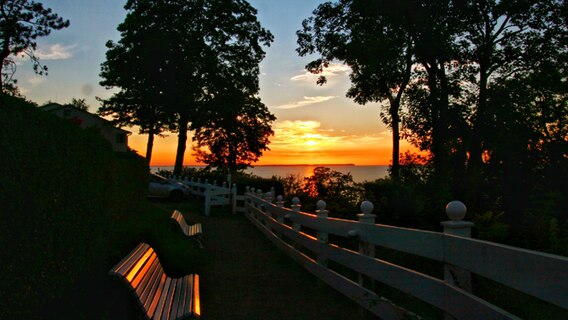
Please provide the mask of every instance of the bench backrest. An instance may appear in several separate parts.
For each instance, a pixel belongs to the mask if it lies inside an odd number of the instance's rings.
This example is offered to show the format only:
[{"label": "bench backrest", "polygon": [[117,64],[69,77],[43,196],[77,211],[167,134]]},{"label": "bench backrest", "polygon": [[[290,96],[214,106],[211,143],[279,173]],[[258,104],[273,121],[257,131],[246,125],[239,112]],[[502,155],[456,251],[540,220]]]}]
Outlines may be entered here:
[{"label": "bench backrest", "polygon": [[[168,319],[174,319],[192,315],[200,315],[199,297],[190,296],[198,294],[198,275],[191,275],[176,279],[169,278],[164,272],[163,268],[154,250],[147,244],[141,243],[134,249],[119,263],[109,271],[110,275],[119,276],[135,293],[138,303],[142,308],[147,318],[152,318],[161,315],[157,318]],[[175,297],[179,301],[173,301]],[[181,294],[185,296],[180,298]]]},{"label": "bench backrest", "polygon": [[171,219],[173,219],[180,224],[180,226],[184,227],[188,225],[187,224],[181,212],[177,210],[174,210],[173,215],[172,213]]}]

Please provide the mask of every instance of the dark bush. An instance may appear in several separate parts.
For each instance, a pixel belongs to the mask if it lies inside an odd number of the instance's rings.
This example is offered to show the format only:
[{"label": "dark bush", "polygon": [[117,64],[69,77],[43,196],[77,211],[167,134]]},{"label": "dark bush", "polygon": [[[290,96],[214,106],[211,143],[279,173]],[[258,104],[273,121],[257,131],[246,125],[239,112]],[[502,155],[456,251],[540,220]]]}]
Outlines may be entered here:
[{"label": "dark bush", "polygon": [[39,110],[32,105],[22,100],[0,95],[0,177],[0,242],[2,246],[0,253],[3,269],[0,275],[0,301],[4,304],[0,308],[0,319],[46,317],[47,307],[67,294],[82,272],[97,264],[105,263],[107,243],[115,220],[139,207],[145,195],[148,168],[144,160],[133,154],[115,155],[109,143],[96,133],[81,129],[70,122]]}]

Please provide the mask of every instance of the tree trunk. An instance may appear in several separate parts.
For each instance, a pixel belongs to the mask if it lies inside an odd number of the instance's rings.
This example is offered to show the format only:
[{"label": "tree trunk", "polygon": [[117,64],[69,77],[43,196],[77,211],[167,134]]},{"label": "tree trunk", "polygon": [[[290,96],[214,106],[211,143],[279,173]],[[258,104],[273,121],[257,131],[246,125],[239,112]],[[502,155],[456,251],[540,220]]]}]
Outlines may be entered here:
[{"label": "tree trunk", "polygon": [[429,99],[432,125],[432,138],[431,151],[433,156],[434,172],[437,177],[442,177],[445,169],[446,161],[446,156],[444,152],[444,138],[442,126],[447,124],[441,123],[440,111],[441,107],[440,96],[440,91],[438,83],[438,70],[437,63],[432,63],[430,64],[424,64],[428,74],[428,87],[430,91],[430,95]]},{"label": "tree trunk", "polygon": [[7,57],[3,54],[0,54],[0,93],[4,93],[4,89],[3,76],[2,71],[4,68],[4,62]]},{"label": "tree trunk", "polygon": [[399,158],[400,150],[400,142],[399,119],[398,110],[394,115],[393,120],[392,128],[393,132],[392,137],[393,141],[392,158],[392,167],[391,174],[393,179],[398,180],[400,173],[400,162]]},{"label": "tree trunk", "polygon": [[468,184],[468,193],[466,201],[468,201],[468,207],[474,210],[478,209],[478,205],[480,201],[480,197],[481,179],[483,162],[482,155],[483,155],[484,141],[487,136],[488,117],[487,112],[487,91],[488,79],[487,64],[482,60],[480,63],[480,72],[479,93],[477,107],[477,113],[474,120],[469,149],[469,156],[467,168]]},{"label": "tree trunk", "polygon": [[184,154],[186,149],[187,135],[189,119],[188,115],[182,112],[178,121],[178,131],[179,129],[178,138],[178,143],[175,163],[174,170],[174,175],[177,176],[181,174],[183,168]]},{"label": "tree trunk", "polygon": [[154,132],[155,131],[151,130],[149,132],[147,144],[146,157],[148,164],[150,164],[151,160],[153,147],[154,139]]},{"label": "tree trunk", "polygon": [[[399,113],[402,97],[410,80],[413,65],[412,56],[412,51],[409,47],[406,58],[406,69],[405,76],[402,82],[395,98],[393,99],[389,93],[390,111],[392,123],[391,124],[393,132],[392,166],[391,173],[391,177],[396,180],[399,178],[400,174],[400,127],[399,129],[400,117]],[[409,46],[411,46],[411,42],[409,42]]]},{"label": "tree trunk", "polygon": [[398,180],[400,173],[400,162],[399,158],[400,150],[400,134],[399,125],[400,119],[399,114],[400,98],[399,100],[400,94],[394,100],[391,95],[388,96],[390,105],[389,112],[391,117],[392,139],[392,158],[391,175],[391,179]]},{"label": "tree trunk", "polygon": [[1,30],[5,33],[2,36],[3,40],[2,38],[3,47],[1,48],[0,55],[0,93],[4,93],[4,86],[2,73],[1,71],[3,70],[5,61],[10,55],[11,53],[10,48],[11,40],[14,28],[11,22],[9,25],[6,25],[4,30]]},{"label": "tree trunk", "polygon": [[440,168],[438,175],[443,179],[449,179],[448,173],[449,173],[449,144],[450,139],[448,127],[449,123],[449,88],[447,76],[445,72],[445,66],[442,60],[437,68],[438,76],[440,83],[438,111],[439,113],[439,128],[440,150],[442,157],[440,164],[439,162]]}]

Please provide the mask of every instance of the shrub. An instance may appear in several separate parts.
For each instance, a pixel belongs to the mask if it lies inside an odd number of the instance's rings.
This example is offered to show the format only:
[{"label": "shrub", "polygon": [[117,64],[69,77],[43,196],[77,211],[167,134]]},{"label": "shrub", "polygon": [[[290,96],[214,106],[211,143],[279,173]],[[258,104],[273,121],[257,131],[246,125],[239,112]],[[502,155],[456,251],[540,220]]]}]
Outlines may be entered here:
[{"label": "shrub", "polygon": [[47,307],[67,294],[82,272],[105,261],[108,240],[115,220],[136,209],[144,198],[148,168],[140,157],[130,154],[116,156],[108,142],[95,133],[83,130],[65,120],[39,110],[23,100],[0,95],[0,175],[2,179],[0,186],[0,241],[2,245],[0,259],[5,267],[0,274],[1,296],[0,318],[32,318],[45,313]]}]

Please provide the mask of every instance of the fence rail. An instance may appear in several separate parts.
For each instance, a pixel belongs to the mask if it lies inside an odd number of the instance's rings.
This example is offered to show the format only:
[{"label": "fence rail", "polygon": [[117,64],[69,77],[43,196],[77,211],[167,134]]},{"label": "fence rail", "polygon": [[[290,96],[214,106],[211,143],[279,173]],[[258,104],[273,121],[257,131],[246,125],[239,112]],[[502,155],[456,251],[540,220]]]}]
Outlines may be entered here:
[{"label": "fence rail", "polygon": [[[329,218],[323,201],[318,202],[318,209],[315,214],[300,212],[301,207],[297,198],[293,200],[291,208],[284,208],[282,198],[278,197],[274,203],[273,192],[264,194],[249,188],[245,194],[245,216],[276,245],[285,251],[296,261],[324,282],[330,285],[371,312],[385,319],[403,319],[409,312],[376,294],[372,283],[376,281],[398,289],[444,311],[448,319],[518,319],[518,317],[478,297],[471,293],[471,272],[500,283],[568,310],[568,258],[513,247],[469,238],[473,224],[462,220],[465,216],[465,206],[457,201],[448,205],[447,212],[451,220],[443,222],[444,233],[432,232],[375,224],[375,216],[371,214],[373,208],[370,202],[363,203],[359,221],[353,221]],[[375,258],[375,245],[435,260],[444,264],[444,280]],[[358,242],[358,251],[328,242],[329,234]],[[332,261],[358,274],[357,280],[347,278],[327,266]]]},{"label": "fence rail", "polygon": [[173,180],[181,183],[188,187],[192,195],[199,196],[204,198],[204,215],[209,216],[211,211],[211,206],[224,206],[231,205],[234,214],[236,211],[237,190],[235,184],[230,188],[230,176],[229,174],[228,180],[219,185],[218,185],[216,180],[211,183],[206,179],[202,182],[202,180],[193,178],[189,179],[173,178]]}]

